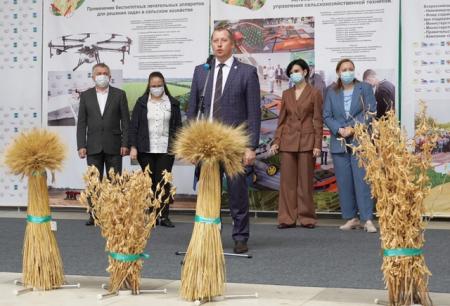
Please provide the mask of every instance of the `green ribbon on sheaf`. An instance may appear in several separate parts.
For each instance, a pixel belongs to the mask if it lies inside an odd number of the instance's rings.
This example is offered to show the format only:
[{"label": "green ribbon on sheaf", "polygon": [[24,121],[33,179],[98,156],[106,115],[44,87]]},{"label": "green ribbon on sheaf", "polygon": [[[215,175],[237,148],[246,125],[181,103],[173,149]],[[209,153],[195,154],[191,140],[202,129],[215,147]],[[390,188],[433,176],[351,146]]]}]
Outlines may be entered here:
[{"label": "green ribbon on sheaf", "polygon": [[220,224],[221,222],[221,221],[220,217],[216,218],[208,218],[197,215],[195,215],[195,222],[199,223],[212,224]]},{"label": "green ribbon on sheaf", "polygon": [[51,215],[39,217],[37,216],[27,215],[27,221],[31,223],[40,224],[50,222],[52,219]]},{"label": "green ribbon on sheaf", "polygon": [[33,171],[32,174],[32,176],[46,176],[47,172],[46,174],[46,171]]},{"label": "green ribbon on sheaf", "polygon": [[412,248],[400,248],[396,249],[385,249],[383,254],[385,257],[404,256],[419,256],[423,254],[423,250],[422,249]]},{"label": "green ribbon on sheaf", "polygon": [[126,262],[132,262],[136,261],[140,259],[149,259],[150,257],[149,255],[144,253],[138,254],[126,254],[122,253],[108,252],[108,255],[114,259],[119,261]]}]

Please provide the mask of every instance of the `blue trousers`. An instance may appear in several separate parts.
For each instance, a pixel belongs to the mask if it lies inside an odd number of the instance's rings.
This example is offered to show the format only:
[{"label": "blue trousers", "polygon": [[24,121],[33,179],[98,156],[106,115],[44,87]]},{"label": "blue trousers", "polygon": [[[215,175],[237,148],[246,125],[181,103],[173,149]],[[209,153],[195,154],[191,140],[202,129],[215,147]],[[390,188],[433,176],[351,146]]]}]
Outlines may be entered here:
[{"label": "blue trousers", "polygon": [[350,153],[332,153],[332,157],[337,181],[341,211],[343,219],[351,219],[357,217],[358,211],[361,221],[373,220],[373,212],[374,202],[371,196],[371,192],[370,187],[364,179],[365,175],[365,169],[358,166],[358,158]]}]

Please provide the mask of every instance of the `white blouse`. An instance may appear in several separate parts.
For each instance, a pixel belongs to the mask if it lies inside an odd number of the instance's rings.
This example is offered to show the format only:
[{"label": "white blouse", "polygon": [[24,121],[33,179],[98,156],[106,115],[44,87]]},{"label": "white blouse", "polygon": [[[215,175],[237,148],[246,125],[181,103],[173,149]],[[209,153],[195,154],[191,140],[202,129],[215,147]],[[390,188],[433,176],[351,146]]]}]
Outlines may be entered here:
[{"label": "white blouse", "polygon": [[149,131],[149,135],[150,149],[149,153],[168,153],[169,129],[170,120],[171,114],[171,105],[168,96],[164,94],[161,98],[161,100],[156,100],[152,99],[150,94],[149,99],[147,105],[147,115]]}]

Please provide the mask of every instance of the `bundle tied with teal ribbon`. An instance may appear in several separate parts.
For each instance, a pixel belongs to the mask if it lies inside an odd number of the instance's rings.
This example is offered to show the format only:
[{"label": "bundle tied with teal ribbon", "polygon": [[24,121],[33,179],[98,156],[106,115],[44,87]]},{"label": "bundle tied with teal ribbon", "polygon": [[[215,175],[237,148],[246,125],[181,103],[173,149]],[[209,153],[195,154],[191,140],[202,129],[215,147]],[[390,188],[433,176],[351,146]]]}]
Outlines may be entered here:
[{"label": "bundle tied with teal ribbon", "polygon": [[58,135],[45,130],[35,129],[19,135],[6,150],[5,163],[15,175],[19,175],[28,179],[28,201],[25,236],[23,250],[23,282],[25,286],[46,290],[57,288],[64,284],[64,274],[62,260],[54,233],[51,231],[50,220],[51,222],[46,171],[59,171],[66,154],[66,149]]},{"label": "bundle tied with teal ribbon", "polygon": [[423,254],[423,253],[422,249],[412,248],[400,248],[398,249],[385,249],[383,253],[383,256],[388,257],[415,256],[419,256]]},{"label": "bundle tied with teal ribbon", "polygon": [[137,254],[127,254],[111,252],[108,252],[108,255],[112,258],[118,261],[127,262],[133,262],[142,259],[149,259],[150,257],[149,255],[145,253]]},{"label": "bundle tied with teal ribbon", "polygon": [[219,165],[223,166],[224,170],[230,177],[243,173],[242,159],[248,143],[248,137],[243,126],[235,128],[217,122],[195,121],[184,127],[178,135],[175,143],[174,150],[178,158],[190,163],[201,165],[196,208],[196,213],[194,227],[181,272],[181,297],[189,301],[202,300],[210,300],[214,297],[223,295],[225,280],[225,263],[220,232],[221,182]]},{"label": "bundle tied with teal ribbon", "polygon": [[431,273],[426,264],[422,249],[424,244],[425,222],[424,216],[425,212],[424,200],[429,192],[430,187],[427,172],[431,165],[432,158],[431,153],[436,142],[436,131],[432,125],[433,120],[426,115],[425,105],[416,116],[416,133],[414,139],[410,140],[406,138],[406,134],[402,129],[394,112],[390,111],[383,117],[374,121],[368,126],[360,124],[355,125],[355,137],[359,145],[353,148],[353,152],[357,155],[360,163],[366,170],[366,180],[370,183],[373,196],[376,200],[376,206],[379,219],[381,238],[381,247],[383,251],[383,262],[381,268],[389,295],[389,306],[402,306],[416,304],[427,306],[433,305],[428,290],[428,283]]},{"label": "bundle tied with teal ribbon", "polygon": [[[85,176],[86,188],[79,199],[90,211],[94,218],[96,225],[100,226],[102,235],[106,240],[106,247],[109,263],[107,270],[110,274],[110,279],[108,288],[109,292],[116,292],[121,289],[131,290],[133,294],[138,294],[140,287],[140,276],[143,265],[143,260],[150,258],[144,251],[160,210],[165,205],[174,198],[175,189],[171,186],[172,178],[171,173],[163,172],[163,178],[161,182],[152,182],[149,169],[133,172],[124,171],[122,175],[114,173],[111,168],[109,175],[100,180],[98,170],[93,166],[88,168]],[[155,192],[151,189],[153,184],[157,184]]]}]

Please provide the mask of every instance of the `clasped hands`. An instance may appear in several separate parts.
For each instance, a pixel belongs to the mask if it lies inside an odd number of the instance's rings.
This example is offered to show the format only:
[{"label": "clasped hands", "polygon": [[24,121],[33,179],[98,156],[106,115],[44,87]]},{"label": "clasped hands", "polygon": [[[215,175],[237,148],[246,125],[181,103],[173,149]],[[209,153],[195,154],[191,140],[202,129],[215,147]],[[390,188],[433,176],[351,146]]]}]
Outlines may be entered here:
[{"label": "clasped hands", "polygon": [[352,136],[353,136],[354,132],[354,131],[353,127],[349,126],[346,127],[340,128],[339,128],[338,132],[342,137],[346,138]]},{"label": "clasped hands", "polygon": [[[279,145],[277,144],[272,144],[272,145],[269,150],[269,153],[272,155],[274,155],[278,153],[279,151]],[[321,155],[321,149],[317,148],[314,148],[313,151],[313,157],[317,157]]]}]

